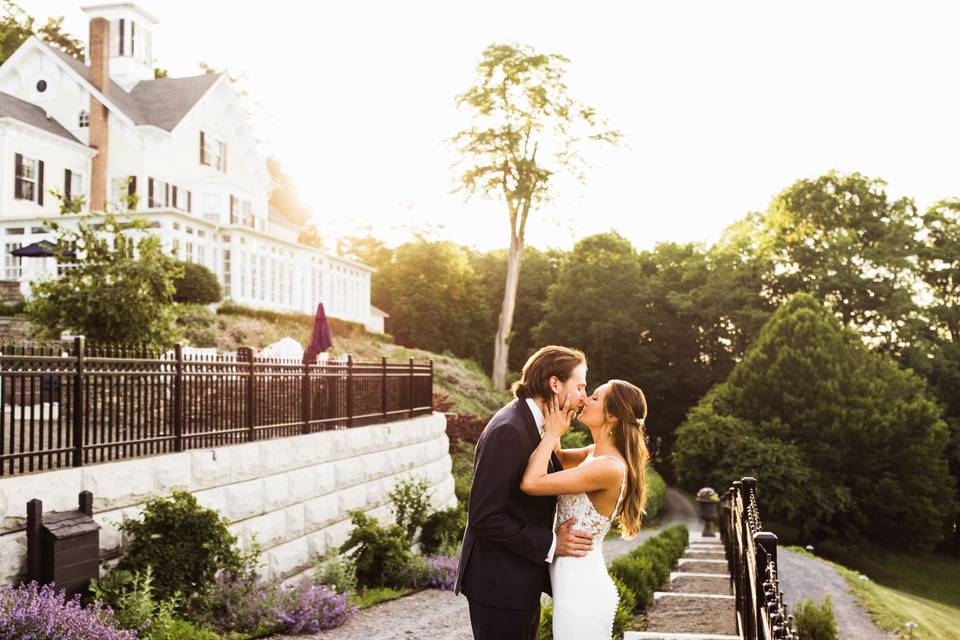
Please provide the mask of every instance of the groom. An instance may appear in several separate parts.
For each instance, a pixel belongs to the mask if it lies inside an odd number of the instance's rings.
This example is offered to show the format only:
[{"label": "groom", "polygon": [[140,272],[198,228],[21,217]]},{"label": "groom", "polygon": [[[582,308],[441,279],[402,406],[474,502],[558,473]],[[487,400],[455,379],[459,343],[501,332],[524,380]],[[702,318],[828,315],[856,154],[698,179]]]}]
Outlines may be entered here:
[{"label": "groom", "polygon": [[[513,391],[516,399],[498,411],[486,426],[477,443],[467,525],[461,549],[455,593],[463,592],[468,598],[472,628],[475,640],[532,640],[536,638],[540,609],[541,592],[551,593],[548,563],[558,556],[582,556],[592,548],[592,536],[572,529],[575,519],[571,518],[554,530],[556,498],[552,496],[529,496],[520,491],[520,482],[529,457],[541,440],[544,418],[541,406],[556,393],[562,405],[569,394],[580,407],[585,401],[586,358],[581,351],[559,346],[547,346],[536,352],[524,365],[520,381],[514,384]],[[559,460],[553,453],[549,472],[563,469]]]}]

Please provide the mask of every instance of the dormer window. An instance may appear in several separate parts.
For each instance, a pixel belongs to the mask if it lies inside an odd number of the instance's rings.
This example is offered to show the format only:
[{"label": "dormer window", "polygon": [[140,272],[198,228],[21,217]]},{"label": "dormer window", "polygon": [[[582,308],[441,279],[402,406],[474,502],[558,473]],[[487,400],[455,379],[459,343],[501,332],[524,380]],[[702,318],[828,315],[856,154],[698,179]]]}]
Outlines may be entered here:
[{"label": "dormer window", "polygon": [[78,121],[78,125],[80,128],[89,127],[89,114],[87,110],[82,110],[79,114]]},{"label": "dormer window", "polygon": [[213,167],[226,174],[227,162],[227,148],[225,142],[207,132],[200,130],[200,162],[201,164]]}]

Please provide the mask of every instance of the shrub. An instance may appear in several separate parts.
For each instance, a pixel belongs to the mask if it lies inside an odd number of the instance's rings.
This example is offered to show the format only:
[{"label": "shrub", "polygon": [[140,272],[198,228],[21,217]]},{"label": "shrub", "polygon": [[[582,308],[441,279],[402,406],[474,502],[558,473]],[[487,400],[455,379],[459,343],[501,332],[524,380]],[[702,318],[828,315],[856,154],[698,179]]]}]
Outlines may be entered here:
[{"label": "shrub", "polygon": [[12,316],[21,315],[24,311],[26,303],[23,301],[18,301],[10,304],[0,303],[0,316]]},{"label": "shrub", "polygon": [[347,559],[339,555],[327,560],[319,560],[315,563],[314,572],[314,583],[331,586],[337,593],[348,593],[355,590],[357,586],[357,580],[354,565]]},{"label": "shrub", "polygon": [[206,594],[204,610],[200,616],[204,623],[221,633],[236,632],[255,637],[272,633],[280,630],[282,623],[276,611],[281,606],[282,594],[280,587],[275,581],[264,581],[257,578],[255,574],[238,575],[225,570],[218,577]]},{"label": "shrub", "polygon": [[617,590],[618,596],[618,603],[614,618],[612,638],[622,638],[633,617],[636,606],[636,596],[631,589],[615,576],[611,576]]},{"label": "shrub", "polygon": [[553,640],[552,625],[552,599],[550,599],[548,603],[541,606],[540,613],[540,618],[537,633],[537,640]]},{"label": "shrub", "polygon": [[812,600],[805,600],[798,603],[793,612],[798,635],[805,640],[839,640],[839,635],[834,613],[831,596],[827,595],[822,605],[817,604]]},{"label": "shrub", "polygon": [[663,509],[666,504],[667,490],[667,486],[661,475],[655,471],[652,466],[648,466],[646,471],[647,497],[645,520],[651,520],[657,517]]},{"label": "shrub", "polygon": [[428,516],[423,522],[420,539],[422,553],[427,556],[435,553],[442,548],[450,548],[459,545],[463,535],[466,524],[467,516],[461,506],[436,511]]},{"label": "shrub", "polygon": [[102,601],[113,609],[114,618],[120,627],[134,631],[142,638],[161,637],[172,626],[177,602],[175,598],[159,601],[154,598],[152,568],[148,565],[144,571],[132,573],[124,570],[115,570],[109,573],[101,580],[94,580],[91,585],[91,592],[96,599]]},{"label": "shrub", "polygon": [[616,559],[611,565],[609,570],[611,575],[631,591],[635,597],[635,607],[639,612],[652,604],[654,591],[669,578],[669,573],[674,563],[684,552],[689,534],[685,525],[677,525],[658,534],[624,556]]},{"label": "shrub", "polygon": [[454,590],[458,566],[458,558],[453,556],[438,555],[428,558],[429,565],[428,584],[432,587],[444,590]]},{"label": "shrub", "polygon": [[580,448],[587,446],[590,440],[588,433],[580,428],[572,428],[561,437],[561,447],[565,449]]},{"label": "shrub", "polygon": [[358,609],[349,603],[347,594],[338,594],[325,585],[315,586],[306,581],[302,581],[296,586],[285,591],[282,604],[278,612],[278,616],[282,623],[281,631],[285,633],[302,634],[316,633],[338,627],[350,619]]},{"label": "shrub", "polygon": [[133,572],[144,572],[148,566],[154,569],[152,589],[157,600],[168,600],[180,592],[188,608],[212,586],[220,569],[242,574],[251,558],[246,558],[233,547],[237,539],[228,530],[226,521],[214,510],[201,507],[194,496],[186,491],[175,490],[169,498],[155,498],[145,504],[141,520],[126,520],[119,526],[122,531],[133,537],[117,568]]},{"label": "shrub", "polygon": [[35,640],[134,640],[136,636],[134,632],[118,628],[109,611],[102,603],[96,602],[85,607],[81,606],[79,596],[67,601],[64,590],[56,591],[48,585],[39,587],[35,581],[29,584],[16,587],[6,584],[0,584],[0,639],[9,640],[28,638]]},{"label": "shrub", "polygon": [[201,264],[187,262],[180,263],[183,269],[182,275],[174,279],[175,292],[174,299],[177,303],[192,304],[210,304],[219,302],[221,298],[220,286],[214,273]]},{"label": "shrub", "polygon": [[411,554],[407,563],[403,570],[400,581],[404,586],[415,589],[428,586],[430,578],[431,566],[426,557],[418,554]]},{"label": "shrub", "polygon": [[428,494],[429,484],[424,478],[411,478],[398,481],[388,496],[392,505],[391,509],[397,525],[402,528],[405,533],[408,544],[412,544],[417,530],[424,522],[431,507]]},{"label": "shrub", "polygon": [[349,552],[356,574],[358,585],[362,587],[403,587],[402,580],[410,555],[405,530],[397,525],[382,527],[377,520],[366,515],[360,511],[352,511],[351,516],[353,528],[348,538],[340,548],[340,552]]},{"label": "shrub", "polygon": [[173,619],[165,628],[147,636],[148,640],[221,640],[221,636],[209,630],[197,627],[185,620],[179,619]]}]

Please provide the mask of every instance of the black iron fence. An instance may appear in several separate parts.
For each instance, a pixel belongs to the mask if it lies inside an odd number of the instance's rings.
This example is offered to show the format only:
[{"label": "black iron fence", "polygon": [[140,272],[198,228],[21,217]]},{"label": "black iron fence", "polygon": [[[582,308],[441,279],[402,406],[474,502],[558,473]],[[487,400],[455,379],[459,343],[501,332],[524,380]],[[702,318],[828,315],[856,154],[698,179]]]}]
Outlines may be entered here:
[{"label": "black iron fence", "polygon": [[764,531],[757,504],[756,491],[756,478],[746,477],[734,484],[721,498],[721,536],[730,569],[736,601],[737,631],[744,640],[795,640],[799,638],[793,630],[793,615],[789,616],[779,584],[777,558],[777,536],[771,532]]},{"label": "black iron fence", "polygon": [[81,337],[72,342],[41,345],[1,345],[0,355],[0,477],[103,462],[340,429],[407,418],[432,412],[433,362],[359,362],[349,358],[308,366],[296,360],[255,358],[251,349],[240,349],[236,355],[186,355],[180,344],[167,353],[134,348],[90,348]]}]

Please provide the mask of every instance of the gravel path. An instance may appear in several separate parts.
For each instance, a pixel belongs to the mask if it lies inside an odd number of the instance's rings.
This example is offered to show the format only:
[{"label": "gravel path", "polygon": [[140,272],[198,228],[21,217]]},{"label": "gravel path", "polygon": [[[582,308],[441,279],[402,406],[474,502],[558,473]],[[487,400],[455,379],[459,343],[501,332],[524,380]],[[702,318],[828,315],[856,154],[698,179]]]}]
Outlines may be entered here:
[{"label": "gravel path", "polygon": [[778,549],[777,553],[781,588],[788,606],[792,608],[800,600],[811,599],[820,603],[829,593],[834,607],[840,637],[844,640],[886,640],[896,637],[880,630],[873,624],[865,610],[857,604],[844,579],[834,568],[819,560],[788,549]]},{"label": "gravel path", "polygon": [[[360,612],[346,624],[330,631],[311,636],[275,636],[271,640],[389,640],[472,640],[467,599],[462,596],[456,596],[451,592],[430,589],[422,591],[400,599],[377,605]],[[673,489],[668,489],[666,511],[659,525],[649,530],[641,531],[634,540],[615,539],[604,541],[604,557],[608,564],[615,558],[626,553],[663,529],[678,523],[685,522],[693,529],[699,526],[693,504],[681,493]]]}]

